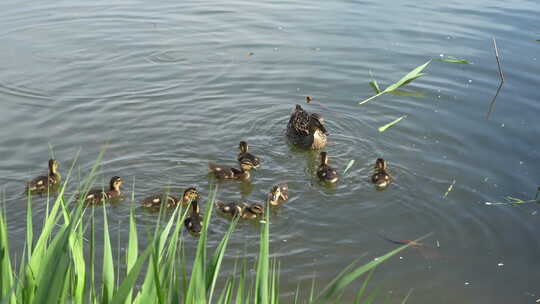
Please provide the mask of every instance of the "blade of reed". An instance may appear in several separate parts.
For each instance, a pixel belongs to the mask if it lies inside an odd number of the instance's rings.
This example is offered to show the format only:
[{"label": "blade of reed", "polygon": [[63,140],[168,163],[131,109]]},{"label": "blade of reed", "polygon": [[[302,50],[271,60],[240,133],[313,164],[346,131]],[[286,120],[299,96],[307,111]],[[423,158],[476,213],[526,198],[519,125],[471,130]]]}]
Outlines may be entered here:
[{"label": "blade of reed", "polygon": [[106,206],[107,205],[103,204],[103,213],[104,221],[103,225],[104,229],[103,234],[104,239],[103,252],[103,259],[102,278],[103,282],[102,287],[103,288],[102,295],[102,299],[103,303],[110,303],[115,291],[114,272],[114,264],[112,254],[112,250],[109,230],[107,216]]},{"label": "blade of reed", "polygon": [[[12,267],[9,254],[9,243],[7,231],[7,225],[5,215],[5,210],[3,205],[0,211],[0,302],[4,303],[14,303],[15,301],[14,297],[11,296],[12,293],[13,279]],[[10,300],[8,302],[8,297]]]},{"label": "blade of reed", "polygon": [[[397,82],[389,86],[384,90],[377,93],[377,94],[359,102],[359,104],[364,104],[377,97],[382,95],[393,91],[411,82],[416,79],[425,75],[422,71],[424,70],[431,61],[431,60],[417,67],[408,73]],[[374,85],[370,83],[373,86]]]},{"label": "blade of reed", "polygon": [[[326,287],[316,300],[316,302],[320,302],[322,300],[326,300],[323,302],[327,302],[340,291],[347,286],[353,281],[363,274],[369,271],[375,267],[382,263],[394,255],[407,248],[413,243],[411,242],[392,251],[362,266],[354,270],[349,273],[342,273],[332,282]],[[434,233],[429,233],[415,240],[414,242],[417,242],[432,235]]]},{"label": "blade of reed", "polygon": [[270,212],[269,204],[266,204],[265,220],[261,231],[260,238],[260,242],[259,255],[257,265],[257,270],[255,284],[255,303],[264,304],[268,304],[269,293],[268,289],[269,285],[268,283],[269,275],[269,228],[270,220],[269,216]]},{"label": "blade of reed", "polygon": [[374,268],[372,269],[371,269],[364,281],[357,295],[355,300],[355,304],[360,304],[361,302],[362,297],[364,296],[367,285],[370,280],[372,275],[373,275],[375,268]]},{"label": "blade of reed", "polygon": [[207,268],[207,272],[206,276],[207,280],[207,290],[209,290],[208,302],[211,303],[214,290],[218,275],[219,275],[220,269],[226,248],[229,240],[237,224],[238,220],[237,219],[232,221],[227,232],[223,237],[215,251],[211,259]]},{"label": "blade of reed", "polygon": [[207,293],[206,284],[206,244],[208,227],[217,190],[217,185],[211,192],[211,197],[207,200],[201,233],[199,239],[195,258],[188,287],[186,298],[186,303],[202,304],[206,302],[206,291]]},{"label": "blade of reed", "polygon": [[143,265],[147,260],[153,249],[154,242],[150,240],[150,244],[138,258],[126,277],[122,282],[113,297],[110,302],[112,304],[120,304],[125,303],[128,296],[132,290],[136,283],[138,277]]},{"label": "blade of reed", "polygon": [[401,304],[406,304],[409,298],[414,290],[412,287],[407,293],[404,299],[402,300]]},{"label": "blade of reed", "polygon": [[382,126],[378,128],[378,131],[382,133],[391,127],[398,123],[403,119],[406,118],[406,115],[398,118],[389,123]]},{"label": "blade of reed", "polygon": [[[133,211],[133,205],[130,211],[129,231],[128,242],[128,248],[126,254],[127,273],[128,275],[135,265],[138,255],[138,237],[135,219]],[[126,299],[125,304],[131,303],[132,295],[132,289],[130,288],[127,295]],[[133,199],[133,193],[132,196]]]}]

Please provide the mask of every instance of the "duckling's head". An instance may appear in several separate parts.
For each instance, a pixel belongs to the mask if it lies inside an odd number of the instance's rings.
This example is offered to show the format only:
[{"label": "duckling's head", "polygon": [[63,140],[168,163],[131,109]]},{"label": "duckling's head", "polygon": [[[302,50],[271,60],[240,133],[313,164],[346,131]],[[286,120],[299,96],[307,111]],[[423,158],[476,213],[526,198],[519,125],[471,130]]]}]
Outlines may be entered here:
[{"label": "duckling's head", "polygon": [[288,185],[284,183],[282,184],[276,185],[272,187],[268,195],[268,201],[269,201],[271,205],[278,205],[288,200],[289,196],[288,195]]},{"label": "duckling's head", "polygon": [[48,163],[49,171],[52,173],[56,173],[59,166],[58,162],[54,159],[50,159]]},{"label": "duckling's head", "polygon": [[190,187],[186,189],[183,194],[183,200],[186,202],[192,202],[198,200],[200,197],[200,195],[198,191],[194,187]]},{"label": "duckling's head", "polygon": [[123,181],[120,177],[116,176],[115,176],[111,178],[110,183],[110,190],[120,191],[120,187],[123,183]]},{"label": "duckling's head", "polygon": [[253,169],[256,169],[256,165],[251,161],[247,159],[243,160],[242,161],[240,164],[240,167],[245,171],[249,171]]},{"label": "duckling's head", "polygon": [[247,153],[248,151],[248,147],[249,149],[247,142],[243,141],[240,141],[239,146],[239,150],[240,148],[241,153]]},{"label": "duckling's head", "polygon": [[380,158],[378,158],[375,163],[375,169],[378,170],[386,170],[386,161],[384,159]]},{"label": "duckling's head", "polygon": [[319,130],[326,135],[328,135],[328,133],[324,125],[324,118],[320,115],[316,113],[312,113],[310,116],[309,125],[311,131],[313,132],[317,130]]}]

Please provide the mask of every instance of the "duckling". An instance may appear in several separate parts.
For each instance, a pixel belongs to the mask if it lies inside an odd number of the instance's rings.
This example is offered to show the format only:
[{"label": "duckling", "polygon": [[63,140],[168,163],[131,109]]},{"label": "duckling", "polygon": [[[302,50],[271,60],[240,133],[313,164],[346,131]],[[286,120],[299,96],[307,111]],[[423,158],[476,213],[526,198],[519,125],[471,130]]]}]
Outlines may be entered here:
[{"label": "duckling", "polygon": [[249,205],[245,204],[243,213],[242,213],[241,217],[244,219],[254,219],[262,217],[264,214],[264,208],[261,204],[257,203],[253,203]]},{"label": "duckling", "polygon": [[267,202],[274,206],[278,206],[281,205],[287,201],[289,197],[288,194],[288,185],[285,183],[281,183],[283,184],[279,184],[272,187],[268,195]]},{"label": "duckling", "polygon": [[165,193],[161,193],[155,194],[146,198],[141,201],[142,206],[148,208],[160,208],[163,204],[168,208],[175,208],[178,204],[182,204],[184,206],[188,206],[190,202],[191,202],[200,198],[198,191],[193,187],[188,187],[184,192],[181,198]]},{"label": "duckling", "polygon": [[335,183],[339,180],[338,179],[337,171],[333,168],[328,165],[328,159],[327,152],[321,152],[320,154],[321,162],[319,166],[317,171],[317,175],[320,180],[324,182],[331,183]]},{"label": "duckling", "polygon": [[374,169],[374,173],[371,178],[372,182],[376,185],[377,189],[382,190],[386,188],[389,184],[391,184],[393,179],[390,175],[387,170],[387,164],[385,160],[381,158],[378,158],[375,163]]},{"label": "duckling", "polygon": [[192,210],[190,216],[184,220],[184,224],[186,228],[189,232],[195,236],[199,236],[202,229],[203,220],[198,204],[198,200],[195,200],[191,202]]},{"label": "duckling", "polygon": [[239,146],[240,151],[237,157],[237,159],[241,165],[242,162],[251,162],[252,166],[257,169],[260,167],[261,160],[257,157],[248,152],[249,147],[246,141],[240,141]]},{"label": "duckling", "polygon": [[240,169],[234,168],[233,167],[229,168],[217,165],[211,162],[209,164],[209,168],[210,172],[214,174],[217,179],[232,180],[242,180],[246,181],[250,179],[251,176],[249,171],[255,168],[251,161],[242,161],[240,164]]},{"label": "duckling", "polygon": [[[107,200],[111,200],[117,198],[119,198],[122,194],[120,188],[124,181],[118,176],[113,176],[110,180],[109,186],[109,190],[105,191],[97,188],[89,190],[84,199],[85,204],[95,204],[102,203]],[[76,195],[76,199],[80,199],[80,195]]]},{"label": "duckling", "polygon": [[61,180],[61,176],[58,170],[59,165],[57,161],[51,158],[48,162],[48,167],[49,173],[46,175],[39,176],[28,182],[27,181],[26,192],[35,193],[41,193],[52,187],[59,185]]},{"label": "duckling", "polygon": [[287,126],[287,131],[286,135],[292,144],[301,148],[308,149],[321,149],[326,146],[328,133],[324,125],[324,121],[323,117],[316,113],[310,114],[304,110],[300,105],[296,105],[295,109],[291,115],[290,119]]}]

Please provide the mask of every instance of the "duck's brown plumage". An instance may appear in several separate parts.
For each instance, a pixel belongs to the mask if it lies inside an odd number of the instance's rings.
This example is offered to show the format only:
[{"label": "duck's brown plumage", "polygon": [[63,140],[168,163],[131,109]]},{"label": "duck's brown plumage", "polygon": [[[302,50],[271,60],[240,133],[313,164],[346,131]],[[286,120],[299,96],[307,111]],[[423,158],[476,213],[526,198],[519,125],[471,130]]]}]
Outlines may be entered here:
[{"label": "duck's brown plumage", "polygon": [[375,163],[374,170],[374,172],[371,178],[372,182],[376,185],[377,188],[381,190],[386,188],[386,187],[392,183],[393,179],[389,173],[387,169],[387,164],[385,160],[381,158],[378,158]]},{"label": "duck's brown plumage", "polygon": [[142,206],[148,208],[160,208],[161,206],[165,206],[169,208],[174,208],[180,203],[184,206],[188,206],[190,202],[199,198],[200,196],[198,192],[194,187],[191,187],[186,189],[181,197],[174,196],[167,193],[160,193],[152,195],[142,200],[141,203]]},{"label": "duck's brown plumage", "polygon": [[323,182],[334,183],[338,181],[338,175],[336,169],[328,165],[328,159],[327,152],[321,152],[320,154],[321,162],[318,168],[317,173],[318,178]]},{"label": "duck's brown plumage", "polygon": [[192,234],[195,236],[199,236],[202,230],[203,220],[203,218],[200,212],[199,206],[198,204],[198,200],[195,200],[191,202],[191,204],[192,208],[190,216],[184,220],[184,224],[186,229],[187,230]]},{"label": "duck's brown plumage", "polygon": [[[97,204],[102,203],[108,200],[113,200],[113,199],[121,197],[122,193],[121,192],[120,187],[123,183],[123,181],[119,176],[115,176],[111,178],[109,185],[109,190],[103,191],[105,190],[97,188],[89,190],[84,199],[85,204]],[[80,199],[80,194],[75,198]]]},{"label": "duck's brown plumage", "polygon": [[248,162],[244,162],[240,164],[240,168],[228,167],[220,166],[211,162],[208,164],[210,172],[218,179],[227,180],[249,180],[251,176],[249,171],[254,168],[252,164]]},{"label": "duck's brown plumage", "polygon": [[287,137],[292,144],[301,148],[308,149],[321,149],[325,147],[327,143],[327,136],[328,134],[324,125],[324,121],[323,117],[316,113],[310,114],[304,110],[300,105],[297,104],[291,116],[287,126]]},{"label": "duck's brown plumage", "polygon": [[59,185],[61,180],[61,176],[58,171],[58,163],[55,159],[50,159],[48,163],[48,175],[39,176],[28,182],[26,186],[26,191],[33,194],[36,193],[42,193],[46,191],[51,188]]},{"label": "duck's brown plumage", "polygon": [[247,143],[248,142],[242,141],[239,143],[239,147],[240,151],[237,156],[237,159],[239,163],[240,164],[244,163],[249,162],[252,164],[253,168],[259,168],[261,163],[261,162],[260,158],[255,156],[247,151],[250,149]]}]

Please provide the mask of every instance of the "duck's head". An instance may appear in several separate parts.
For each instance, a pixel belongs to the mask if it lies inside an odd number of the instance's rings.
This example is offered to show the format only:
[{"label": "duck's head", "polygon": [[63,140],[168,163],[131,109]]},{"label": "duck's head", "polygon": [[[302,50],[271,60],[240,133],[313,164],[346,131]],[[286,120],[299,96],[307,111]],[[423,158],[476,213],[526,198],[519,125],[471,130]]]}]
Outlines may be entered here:
[{"label": "duck's head", "polygon": [[375,169],[378,170],[386,170],[386,162],[385,160],[381,158],[377,158],[376,162],[375,163]]},{"label": "duck's head", "polygon": [[190,202],[197,201],[200,197],[200,195],[198,191],[193,187],[188,187],[184,192],[182,197],[184,202]]},{"label": "duck's head", "polygon": [[283,203],[288,200],[289,196],[288,195],[288,185],[284,183],[283,184],[279,184],[272,187],[268,195],[268,202],[272,205],[279,205]]},{"label": "duck's head", "polygon": [[239,150],[240,148],[241,153],[247,153],[249,148],[248,143],[244,141],[240,141],[239,146]]},{"label": "duck's head", "polygon": [[249,171],[253,169],[254,169],[256,170],[256,166],[251,160],[245,159],[241,161],[240,166],[243,171]]},{"label": "duck's head", "polygon": [[58,162],[54,159],[50,159],[48,162],[48,165],[50,173],[54,173],[53,174],[57,172],[59,166]]},{"label": "duck's head", "polygon": [[123,181],[120,177],[116,176],[115,176],[111,178],[110,183],[110,190],[119,191],[120,191],[120,187],[123,183]]},{"label": "duck's head", "polygon": [[320,130],[323,134],[327,135],[329,134],[324,125],[324,118],[320,115],[316,113],[311,113],[313,114],[310,114],[309,126],[311,131],[314,132],[317,130]]}]

